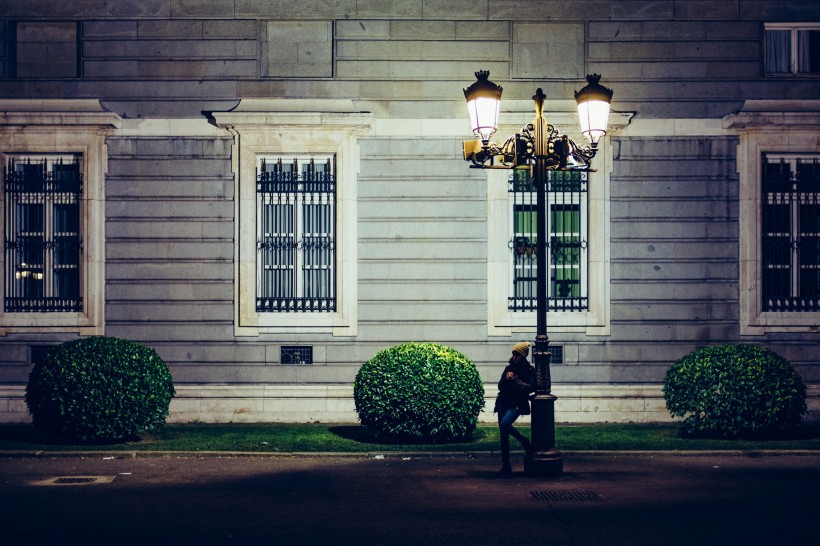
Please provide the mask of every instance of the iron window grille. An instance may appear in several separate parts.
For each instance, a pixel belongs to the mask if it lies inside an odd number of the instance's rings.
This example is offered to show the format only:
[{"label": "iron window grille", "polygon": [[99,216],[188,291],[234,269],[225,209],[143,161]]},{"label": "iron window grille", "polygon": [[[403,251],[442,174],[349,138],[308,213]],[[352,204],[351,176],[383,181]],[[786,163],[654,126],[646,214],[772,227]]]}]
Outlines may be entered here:
[{"label": "iron window grille", "polygon": [[820,155],[774,154],[763,154],[762,159],[762,266],[762,311],[789,312],[820,311],[820,196]]},{"label": "iron window grille", "polygon": [[333,156],[304,156],[288,159],[276,156],[259,156],[257,160],[257,265],[256,308],[258,312],[331,312],[336,310],[336,195],[335,162]]},{"label": "iron window grille", "polygon": [[313,364],[313,346],[280,346],[280,363],[284,365],[308,365]]},{"label": "iron window grille", "polygon": [[[548,310],[559,311],[582,311],[588,309],[588,243],[587,236],[588,214],[588,173],[581,171],[550,171],[548,175],[547,196],[547,231],[549,235],[547,261],[549,274],[548,295]],[[512,209],[512,238],[509,242],[512,272],[512,293],[508,300],[508,309],[515,311],[530,311],[536,309],[537,287],[537,216],[535,186],[534,181],[527,170],[513,170],[509,180],[509,192]]]},{"label": "iron window grille", "polygon": [[58,345],[29,345],[29,364],[35,365],[44,363],[49,353],[55,349]]},{"label": "iron window grille", "polygon": [[563,364],[563,356],[564,352],[563,350],[563,346],[549,344],[550,358],[550,365],[558,365]]},{"label": "iron window grille", "polygon": [[11,153],[4,168],[4,248],[5,254],[4,277],[4,311],[9,312],[81,312],[83,303],[80,291],[82,242],[81,236],[82,166],[81,156],[51,155],[33,156]]}]

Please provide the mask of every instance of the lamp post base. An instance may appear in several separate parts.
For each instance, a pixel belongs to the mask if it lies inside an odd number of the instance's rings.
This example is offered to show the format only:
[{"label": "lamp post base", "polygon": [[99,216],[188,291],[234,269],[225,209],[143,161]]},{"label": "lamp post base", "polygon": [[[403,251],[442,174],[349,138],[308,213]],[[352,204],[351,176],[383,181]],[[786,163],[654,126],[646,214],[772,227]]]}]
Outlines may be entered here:
[{"label": "lamp post base", "polygon": [[537,477],[556,477],[562,475],[563,471],[563,457],[560,451],[554,449],[550,449],[552,450],[535,452],[525,458],[524,463],[524,470],[526,475]]},{"label": "lamp post base", "polygon": [[[533,451],[525,457],[524,466],[525,473],[530,476],[551,477],[560,476],[563,472],[563,456],[555,447],[555,429],[554,404],[557,398],[552,393],[538,393],[532,400],[531,431]],[[543,356],[536,353],[535,358],[537,364],[542,364],[547,369]],[[548,359],[549,353],[545,352]]]}]

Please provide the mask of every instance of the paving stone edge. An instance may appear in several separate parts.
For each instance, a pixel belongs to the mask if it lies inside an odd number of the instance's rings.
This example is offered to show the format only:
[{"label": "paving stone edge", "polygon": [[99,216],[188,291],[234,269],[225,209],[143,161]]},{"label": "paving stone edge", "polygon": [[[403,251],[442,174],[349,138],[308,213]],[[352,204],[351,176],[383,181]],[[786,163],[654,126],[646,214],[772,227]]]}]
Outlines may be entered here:
[{"label": "paving stone edge", "polygon": [[[80,458],[113,459],[162,458],[233,458],[246,457],[269,458],[340,458],[363,459],[449,458],[497,458],[501,454],[496,451],[451,451],[447,452],[403,451],[331,452],[268,452],[246,451],[94,451],[0,450],[0,459],[15,458]],[[739,457],[814,456],[820,455],[820,450],[569,450],[560,452],[566,457],[579,456],[598,456],[621,457],[639,456],[644,457],[678,457],[735,456]],[[514,455],[522,456],[523,452],[514,453]]]}]

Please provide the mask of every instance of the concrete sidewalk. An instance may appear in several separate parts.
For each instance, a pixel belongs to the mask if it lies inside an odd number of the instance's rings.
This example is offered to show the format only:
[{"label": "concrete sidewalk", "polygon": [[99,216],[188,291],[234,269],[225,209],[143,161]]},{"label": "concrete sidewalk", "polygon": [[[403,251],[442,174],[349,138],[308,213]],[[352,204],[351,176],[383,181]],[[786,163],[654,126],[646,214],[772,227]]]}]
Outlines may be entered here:
[{"label": "concrete sidewalk", "polygon": [[41,456],[0,459],[0,520],[8,543],[46,544],[59,541],[92,544],[234,544],[481,545],[526,544],[573,545],[788,545],[817,542],[816,519],[819,509],[820,453],[797,454],[566,454],[564,476],[555,479],[529,478],[519,472],[508,478],[497,477],[498,458],[483,456],[424,456],[405,454],[362,457],[308,456],[201,456],[186,454],[130,458],[130,454],[93,454],[82,457]]}]

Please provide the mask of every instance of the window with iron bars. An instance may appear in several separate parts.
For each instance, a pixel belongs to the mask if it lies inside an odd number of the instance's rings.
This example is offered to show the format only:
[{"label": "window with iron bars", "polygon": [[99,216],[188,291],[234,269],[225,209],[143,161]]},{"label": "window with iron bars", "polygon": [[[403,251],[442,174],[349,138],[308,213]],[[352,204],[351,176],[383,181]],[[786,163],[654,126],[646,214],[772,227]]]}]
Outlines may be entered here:
[{"label": "window with iron bars", "polygon": [[762,310],[767,311],[784,312],[793,311],[820,311],[820,197],[820,155],[779,154],[762,154],[762,259]]},{"label": "window with iron bars", "polygon": [[10,154],[5,156],[4,175],[4,308],[5,312],[81,312],[83,301],[80,291],[82,253],[81,226],[82,172],[80,155],[43,154],[39,155]]},{"label": "window with iron bars", "polygon": [[[587,238],[588,215],[587,210],[588,173],[581,171],[549,171],[547,192],[547,221],[548,306],[550,310],[565,311],[582,311],[588,309]],[[537,217],[535,185],[528,170],[513,170],[509,182],[509,191],[512,210],[512,238],[509,243],[511,254],[512,280],[511,295],[508,299],[508,309],[515,311],[535,310],[537,294]]]},{"label": "window with iron bars", "polygon": [[256,308],[258,312],[331,312],[336,310],[336,262],[335,247],[336,225],[336,186],[334,156],[301,156],[286,158],[282,156],[258,156],[257,161],[257,287]]}]

